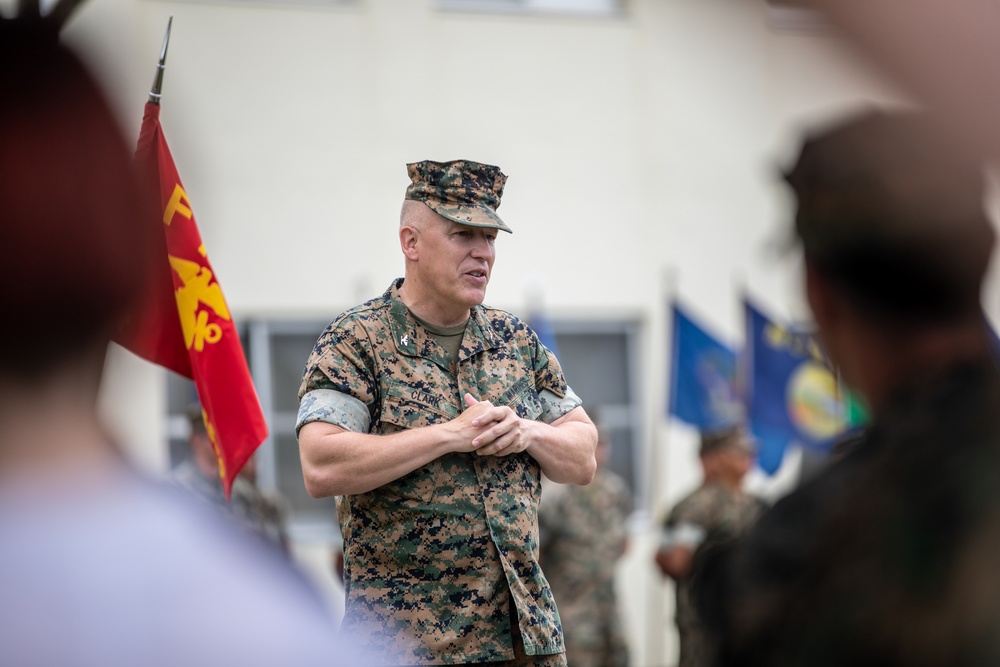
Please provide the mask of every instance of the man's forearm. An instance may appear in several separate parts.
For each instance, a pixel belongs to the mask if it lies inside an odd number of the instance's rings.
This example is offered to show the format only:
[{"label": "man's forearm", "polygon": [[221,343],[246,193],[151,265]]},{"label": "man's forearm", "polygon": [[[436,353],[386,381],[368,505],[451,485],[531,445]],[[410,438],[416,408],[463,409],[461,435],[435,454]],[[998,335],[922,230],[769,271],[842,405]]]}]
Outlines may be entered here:
[{"label": "man's forearm", "polygon": [[530,444],[526,451],[535,458],[544,474],[554,482],[585,485],[591,482],[596,471],[595,451],[598,437],[596,428],[591,421],[582,407],[577,407],[550,425],[535,421]]},{"label": "man's forearm", "polygon": [[449,451],[449,445],[439,425],[417,428],[388,435],[378,435],[355,433],[323,422],[313,422],[302,427],[299,434],[300,454],[305,485],[310,495],[316,498],[364,493],[402,477]]},{"label": "man's forearm", "polygon": [[308,422],[299,430],[299,445],[305,486],[312,497],[321,497],[365,493],[397,479],[449,452],[473,451],[481,445],[476,439],[494,422],[499,411],[487,403],[478,404],[470,399],[469,407],[460,415],[449,422],[410,429],[387,435],[376,435],[349,431],[337,425],[321,421]]}]

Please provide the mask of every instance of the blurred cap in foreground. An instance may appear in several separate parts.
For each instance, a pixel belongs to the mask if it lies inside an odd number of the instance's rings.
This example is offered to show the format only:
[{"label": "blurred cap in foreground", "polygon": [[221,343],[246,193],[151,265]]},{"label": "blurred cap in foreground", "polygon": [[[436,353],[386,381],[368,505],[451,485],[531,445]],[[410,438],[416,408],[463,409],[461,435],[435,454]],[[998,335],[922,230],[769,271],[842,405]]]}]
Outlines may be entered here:
[{"label": "blurred cap in foreground", "polygon": [[954,150],[929,119],[919,114],[870,111],[855,117],[806,139],[795,166],[784,176],[798,198],[794,230],[808,260],[852,295],[858,304],[899,316],[945,319],[979,307],[979,289],[991,256],[995,236],[984,210],[984,177],[982,163]]}]

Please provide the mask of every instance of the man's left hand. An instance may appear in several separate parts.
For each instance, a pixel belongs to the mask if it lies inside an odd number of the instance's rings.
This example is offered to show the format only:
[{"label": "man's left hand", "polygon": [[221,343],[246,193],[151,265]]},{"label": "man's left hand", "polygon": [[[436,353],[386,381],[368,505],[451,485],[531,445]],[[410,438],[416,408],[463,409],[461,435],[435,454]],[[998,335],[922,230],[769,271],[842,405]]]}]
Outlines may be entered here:
[{"label": "man's left hand", "polygon": [[[506,456],[524,451],[530,446],[530,434],[535,423],[530,420],[521,419],[509,406],[495,406],[488,417],[481,418],[482,422],[478,424],[474,421],[472,425],[480,425],[485,427],[492,423],[486,430],[474,439],[473,444],[477,446],[475,450],[478,455]],[[465,401],[468,408],[480,401],[466,393]]]}]

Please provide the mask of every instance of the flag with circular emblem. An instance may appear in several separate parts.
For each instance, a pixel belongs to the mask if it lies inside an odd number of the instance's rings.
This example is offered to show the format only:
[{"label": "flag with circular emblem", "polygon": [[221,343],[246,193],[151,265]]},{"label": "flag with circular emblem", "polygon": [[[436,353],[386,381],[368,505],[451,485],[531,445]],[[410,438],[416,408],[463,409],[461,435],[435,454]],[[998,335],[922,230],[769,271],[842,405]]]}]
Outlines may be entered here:
[{"label": "flag with circular emblem", "polygon": [[847,428],[841,389],[835,374],[812,332],[775,322],[748,300],[744,300],[747,329],[748,416],[752,432],[757,442],[759,466],[769,473],[775,472],[780,465],[788,444],[792,442],[824,452],[828,452],[834,440]]}]

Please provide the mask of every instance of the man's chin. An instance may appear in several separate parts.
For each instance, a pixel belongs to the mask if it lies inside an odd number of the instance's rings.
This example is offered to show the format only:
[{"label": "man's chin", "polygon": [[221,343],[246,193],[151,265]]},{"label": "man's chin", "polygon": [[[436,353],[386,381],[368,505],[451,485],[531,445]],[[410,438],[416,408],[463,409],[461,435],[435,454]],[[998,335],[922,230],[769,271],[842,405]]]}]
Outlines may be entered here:
[{"label": "man's chin", "polygon": [[485,288],[480,290],[467,290],[463,296],[464,298],[464,303],[466,303],[470,309],[473,307],[480,305],[484,302],[486,296],[486,292]]}]

